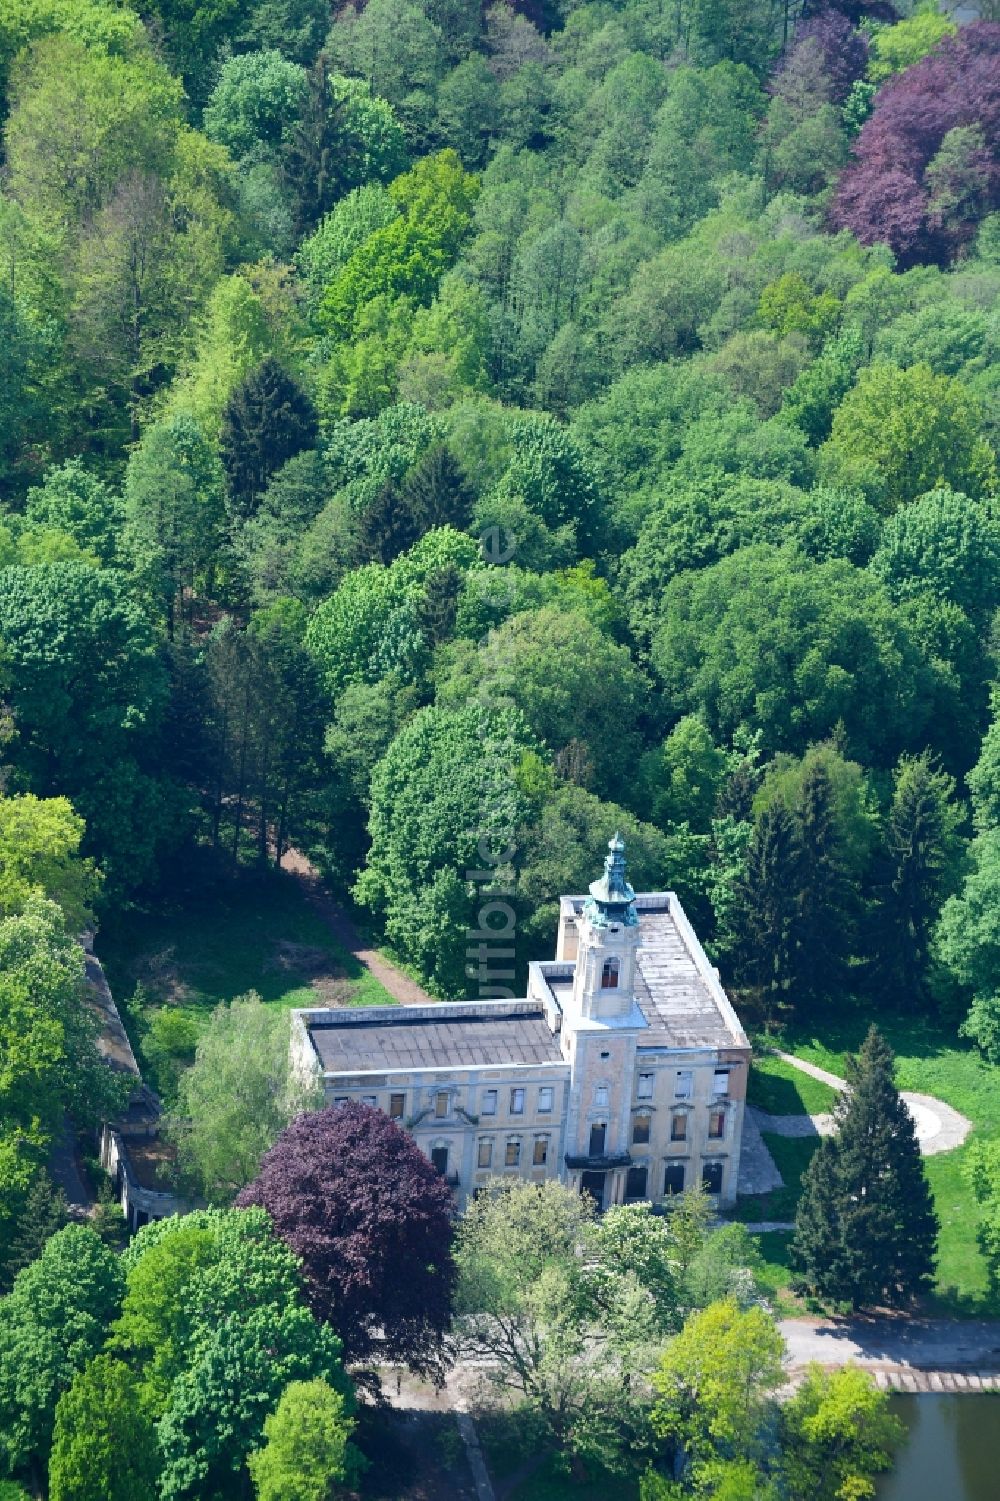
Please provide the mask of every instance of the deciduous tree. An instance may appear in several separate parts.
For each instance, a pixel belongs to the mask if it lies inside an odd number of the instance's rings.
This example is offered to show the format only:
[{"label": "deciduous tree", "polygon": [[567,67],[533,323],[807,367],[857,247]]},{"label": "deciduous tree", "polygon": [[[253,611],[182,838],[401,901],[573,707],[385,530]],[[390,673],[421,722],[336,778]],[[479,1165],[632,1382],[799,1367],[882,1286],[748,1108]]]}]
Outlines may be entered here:
[{"label": "deciduous tree", "polygon": [[159,1463],[155,1430],[138,1399],[137,1381],[124,1362],[101,1354],[79,1372],[56,1406],[53,1442],[49,1468],[49,1493],[52,1501],[155,1501]]},{"label": "deciduous tree", "polygon": [[182,1173],[195,1192],[216,1204],[228,1204],[254,1178],[263,1157],[298,1111],[316,1105],[322,1097],[289,1072],[289,1014],[266,1008],[253,993],[216,1009],[198,1041],[194,1064],[181,1075],[176,1112],[170,1124]]},{"label": "deciduous tree", "polygon": [[349,1479],[350,1460],[349,1440],[354,1427],[342,1394],[321,1379],[289,1382],[275,1410],[264,1423],[265,1447],[251,1454],[248,1462],[258,1501],[329,1501],[332,1491]]},{"label": "deciduous tree", "polygon": [[125,1278],[117,1257],[88,1226],[69,1225],[50,1239],[38,1260],[18,1274],[12,1291],[0,1304],[0,1453],[8,1473],[41,1476],[48,1458],[58,1399],[102,1346],[108,1326],[119,1306]]},{"label": "deciduous tree", "polygon": [[408,1134],[381,1112],[357,1102],[299,1115],[265,1156],[257,1179],[239,1195],[239,1205],[262,1205],[270,1215],[276,1231],[300,1259],[310,1304],[317,1316],[337,1331],[349,1362],[401,1362],[420,1372],[438,1372],[442,1367],[444,1337],[449,1323],[454,1270],[451,1255],[451,1191]]}]

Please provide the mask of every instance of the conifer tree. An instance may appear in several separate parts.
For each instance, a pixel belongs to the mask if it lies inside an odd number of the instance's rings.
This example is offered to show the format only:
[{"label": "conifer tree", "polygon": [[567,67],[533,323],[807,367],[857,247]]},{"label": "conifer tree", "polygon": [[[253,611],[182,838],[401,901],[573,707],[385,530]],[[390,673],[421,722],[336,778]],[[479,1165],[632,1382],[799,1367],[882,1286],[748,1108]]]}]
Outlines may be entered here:
[{"label": "conifer tree", "polygon": [[795,937],[799,855],[794,819],[783,802],[777,801],[764,810],[756,826],[748,848],[744,872],[736,891],[738,911],[733,923],[737,931],[737,954],[742,973],[742,983],[759,989],[767,1018],[771,1019],[777,1006],[788,1003],[795,970]]},{"label": "conifer tree", "polygon": [[849,1280],[844,1262],[840,1217],[839,1149],[836,1139],[827,1136],[821,1140],[803,1177],[803,1190],[795,1219],[795,1234],[790,1249],[791,1264],[803,1287],[816,1291],[831,1301],[842,1301],[850,1297]]},{"label": "conifer tree", "polygon": [[879,929],[877,949],[880,989],[904,1004],[923,999],[927,993],[932,931],[944,901],[953,887],[957,862],[957,828],[961,815],[954,801],[955,783],[950,776],[936,767],[929,752],[901,760],[896,770],[894,793],[886,827],[884,854],[884,874],[878,911]]},{"label": "conifer tree", "polygon": [[50,1238],[68,1222],[68,1206],[63,1190],[55,1188],[47,1172],[43,1170],[37,1176],[25,1200],[24,1207],[17,1220],[16,1233],[12,1236],[8,1252],[0,1268],[0,1292],[8,1290],[18,1272],[38,1259]]},{"label": "conifer tree", "polygon": [[468,524],[471,498],[464,474],[446,446],[440,443],[429,449],[401,480],[387,479],[381,486],[359,519],[359,534],[364,555],[371,560],[387,563],[411,547],[429,530],[446,524],[463,531]]},{"label": "conifer tree", "polygon": [[289,459],[313,445],[317,431],[316,416],[308,396],[273,356],[268,356],[245,376],[230,396],[223,413],[220,446],[230,505],[235,515],[244,520],[253,515],[272,475]]},{"label": "conifer tree", "polygon": [[831,780],[825,768],[817,763],[807,773],[796,810],[799,855],[796,921],[796,1000],[812,1006],[841,993],[846,979],[846,962],[851,950],[851,928],[848,880],[835,815]]},{"label": "conifer tree", "polygon": [[932,1279],[938,1223],[917,1142],[913,1121],[893,1082],[893,1052],[873,1025],[857,1057],[848,1061],[848,1089],[835,1107],[837,1130],[833,1150],[822,1146],[805,1174],[791,1253],[793,1266],[804,1286],[824,1299],[849,1302],[853,1307],[903,1306],[927,1289]]}]

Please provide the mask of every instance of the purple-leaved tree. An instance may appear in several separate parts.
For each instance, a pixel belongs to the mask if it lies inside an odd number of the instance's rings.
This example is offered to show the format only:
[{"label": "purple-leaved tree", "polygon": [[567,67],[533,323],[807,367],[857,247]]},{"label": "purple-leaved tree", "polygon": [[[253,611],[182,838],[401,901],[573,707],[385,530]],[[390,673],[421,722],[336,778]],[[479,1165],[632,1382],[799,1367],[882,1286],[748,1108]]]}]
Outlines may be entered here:
[{"label": "purple-leaved tree", "polygon": [[868,58],[868,38],[863,32],[855,30],[847,16],[839,10],[828,9],[796,26],[793,43],[777,68],[769,86],[769,93],[796,97],[807,92],[815,106],[826,102],[844,104],[854,82],[863,75]]},{"label": "purple-leaved tree", "polygon": [[862,128],[854,148],[854,159],[841,175],[832,210],[834,222],[853,231],[864,244],[887,243],[903,265],[948,261],[972,237],[980,219],[1000,203],[1000,24],[977,22],[946,38],[925,58],[888,81],[877,95],[873,112]]},{"label": "purple-leaved tree", "polygon": [[238,1206],[262,1205],[270,1214],[277,1233],[300,1259],[313,1314],[331,1325],[342,1341],[345,1361],[356,1364],[399,1363],[436,1379],[443,1373],[443,1340],[450,1321],[454,1271],[451,1250],[453,1201],[449,1188],[406,1131],[378,1109],[354,1102],[297,1116],[263,1158],[258,1176],[238,1197]]}]

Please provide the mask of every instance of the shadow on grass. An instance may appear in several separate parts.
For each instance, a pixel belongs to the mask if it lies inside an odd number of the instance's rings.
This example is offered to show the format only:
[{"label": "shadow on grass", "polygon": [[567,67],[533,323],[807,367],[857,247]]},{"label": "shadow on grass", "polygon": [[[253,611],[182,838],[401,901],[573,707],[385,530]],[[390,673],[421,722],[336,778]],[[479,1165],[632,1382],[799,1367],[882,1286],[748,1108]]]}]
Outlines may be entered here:
[{"label": "shadow on grass", "polygon": [[572,1473],[553,1450],[544,1428],[527,1408],[489,1407],[476,1413],[476,1422],[498,1501],[638,1501],[639,1474],[615,1474],[596,1465],[578,1466]]},{"label": "shadow on grass", "polygon": [[455,1416],[452,1412],[410,1408],[374,1409],[364,1406],[360,1409],[357,1442],[368,1463],[358,1495],[365,1501],[439,1501],[446,1497],[451,1501],[475,1501],[476,1492]]},{"label": "shadow on grass", "polygon": [[793,1221],[801,1191],[801,1178],[819,1144],[819,1137],[791,1138],[764,1132],[762,1136],[784,1181],[782,1187],[768,1194],[740,1197],[733,1212],[734,1218],[748,1224],[772,1221]]},{"label": "shadow on grass", "polygon": [[292,878],[282,873],[241,873],[226,881],[179,894],[142,911],[132,910],[109,922],[99,933],[97,947],[115,995],[128,995],[140,983],[151,1002],[205,1011],[253,988],[265,1002],[281,1005],[323,1005],[329,1000],[353,999],[349,988],[372,984],[371,975],[355,956],[339,945]]}]

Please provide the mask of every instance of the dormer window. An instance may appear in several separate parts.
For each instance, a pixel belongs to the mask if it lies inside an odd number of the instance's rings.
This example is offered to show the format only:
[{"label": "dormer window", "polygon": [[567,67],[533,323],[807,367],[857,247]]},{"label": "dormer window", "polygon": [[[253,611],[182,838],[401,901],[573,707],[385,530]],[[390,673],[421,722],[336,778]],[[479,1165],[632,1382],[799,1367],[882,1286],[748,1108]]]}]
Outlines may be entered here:
[{"label": "dormer window", "polygon": [[620,971],[620,960],[614,957],[605,960],[603,965],[601,983],[601,989],[615,989],[619,987]]}]

